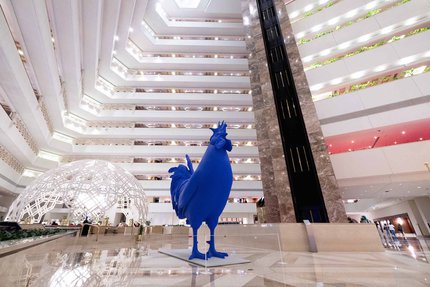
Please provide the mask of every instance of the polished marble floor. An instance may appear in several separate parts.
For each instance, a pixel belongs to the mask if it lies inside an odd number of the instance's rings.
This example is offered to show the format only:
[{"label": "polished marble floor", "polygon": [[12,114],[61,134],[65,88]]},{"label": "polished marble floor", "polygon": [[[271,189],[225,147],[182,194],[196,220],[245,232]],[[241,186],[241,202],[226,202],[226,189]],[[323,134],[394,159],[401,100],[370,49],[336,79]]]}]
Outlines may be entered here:
[{"label": "polished marble floor", "polygon": [[268,238],[250,238],[232,244],[224,243],[219,244],[218,249],[233,253],[252,262],[245,264],[211,268],[199,267],[181,260],[159,253],[158,248],[185,248],[189,242],[188,238],[165,235],[152,235],[137,243],[133,237],[120,235],[100,236],[98,243],[93,236],[88,238],[65,237],[7,256],[0,258],[0,286],[169,286],[268,286],[272,287],[285,286],[348,287],[371,286],[430,286],[430,240],[409,240],[394,248],[388,248],[385,252],[363,253],[340,253],[328,252],[324,253],[280,252],[275,244],[258,244]]}]

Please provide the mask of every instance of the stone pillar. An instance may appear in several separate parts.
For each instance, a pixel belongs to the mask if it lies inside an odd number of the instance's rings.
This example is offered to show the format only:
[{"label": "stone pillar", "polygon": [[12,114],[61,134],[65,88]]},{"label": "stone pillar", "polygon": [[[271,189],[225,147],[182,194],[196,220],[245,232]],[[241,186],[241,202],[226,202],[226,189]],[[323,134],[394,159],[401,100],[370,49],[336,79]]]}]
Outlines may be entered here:
[{"label": "stone pillar", "polygon": [[[249,64],[251,75],[251,84],[256,126],[258,145],[260,156],[264,194],[267,208],[266,218],[268,222],[296,222],[296,219],[283,146],[276,110],[264,43],[262,34],[256,0],[242,0],[242,12],[246,35],[246,42],[249,55]],[[313,157],[327,212],[330,222],[346,222],[346,215],[344,207],[331,164],[313,102],[291,26],[283,0],[273,0],[275,5],[286,49],[294,80]]]},{"label": "stone pillar", "polygon": [[270,223],[281,222],[296,222],[288,177],[277,116],[267,63],[264,44],[261,31],[255,0],[244,0],[242,3],[242,11],[246,33],[246,43],[249,54],[249,64],[253,105],[254,112],[261,169],[261,173],[265,202],[265,220]]}]

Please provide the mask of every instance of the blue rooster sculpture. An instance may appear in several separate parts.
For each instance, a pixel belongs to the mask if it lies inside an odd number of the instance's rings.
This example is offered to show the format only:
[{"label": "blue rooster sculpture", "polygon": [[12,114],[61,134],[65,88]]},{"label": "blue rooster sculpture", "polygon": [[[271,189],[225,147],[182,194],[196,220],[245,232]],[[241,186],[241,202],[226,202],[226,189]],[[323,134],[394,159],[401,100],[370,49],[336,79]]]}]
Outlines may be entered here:
[{"label": "blue rooster sculpture", "polygon": [[[198,167],[195,172],[188,154],[186,156],[187,166],[181,164],[177,167],[170,168],[168,172],[173,174],[170,188],[173,208],[180,219],[187,219],[187,223],[190,224],[193,230],[193,248],[190,260],[194,258],[203,259],[214,257],[223,258],[229,255],[227,253],[219,252],[215,249],[214,233],[220,215],[224,209],[229,196],[233,180],[233,176],[231,166],[227,152],[232,150],[232,144],[230,140],[226,139],[227,134],[226,130],[227,124],[223,122],[219,123],[217,128],[211,128],[213,134],[210,139],[210,143]],[[206,255],[198,251],[197,232],[203,222],[206,222],[210,230],[209,248]]]}]

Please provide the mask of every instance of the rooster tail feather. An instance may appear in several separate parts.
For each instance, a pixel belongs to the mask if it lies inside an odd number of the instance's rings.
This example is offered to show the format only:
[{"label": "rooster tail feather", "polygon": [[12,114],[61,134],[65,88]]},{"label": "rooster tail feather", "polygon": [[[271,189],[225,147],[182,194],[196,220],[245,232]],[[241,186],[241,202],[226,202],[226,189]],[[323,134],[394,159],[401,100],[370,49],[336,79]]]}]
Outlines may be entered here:
[{"label": "rooster tail feather", "polygon": [[185,166],[181,164],[177,167],[173,167],[169,169],[169,173],[174,173],[170,176],[172,179],[170,189],[171,196],[172,202],[172,206],[175,211],[177,216],[181,219],[183,219],[184,215],[179,212],[180,208],[179,203],[179,198],[191,176],[191,173],[189,169]]}]

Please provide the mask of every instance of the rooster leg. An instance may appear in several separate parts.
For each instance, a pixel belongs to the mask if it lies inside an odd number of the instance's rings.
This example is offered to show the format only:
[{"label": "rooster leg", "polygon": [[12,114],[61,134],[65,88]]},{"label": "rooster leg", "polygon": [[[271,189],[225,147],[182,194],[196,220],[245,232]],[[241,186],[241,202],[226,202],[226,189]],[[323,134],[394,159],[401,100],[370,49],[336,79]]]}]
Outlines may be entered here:
[{"label": "rooster leg", "polygon": [[206,258],[205,254],[201,253],[198,249],[197,232],[201,224],[197,226],[193,225],[192,224],[193,234],[193,247],[191,257],[190,255],[189,260],[191,260],[195,258],[205,260]]},{"label": "rooster leg", "polygon": [[223,258],[227,256],[228,256],[228,254],[223,252],[220,252],[216,251],[215,246],[215,240],[214,236],[215,230],[216,227],[218,222],[218,218],[215,219],[217,220],[208,220],[208,222],[207,223],[210,230],[210,240],[206,242],[210,245],[208,252],[207,253],[207,257],[209,258],[214,257]]}]

